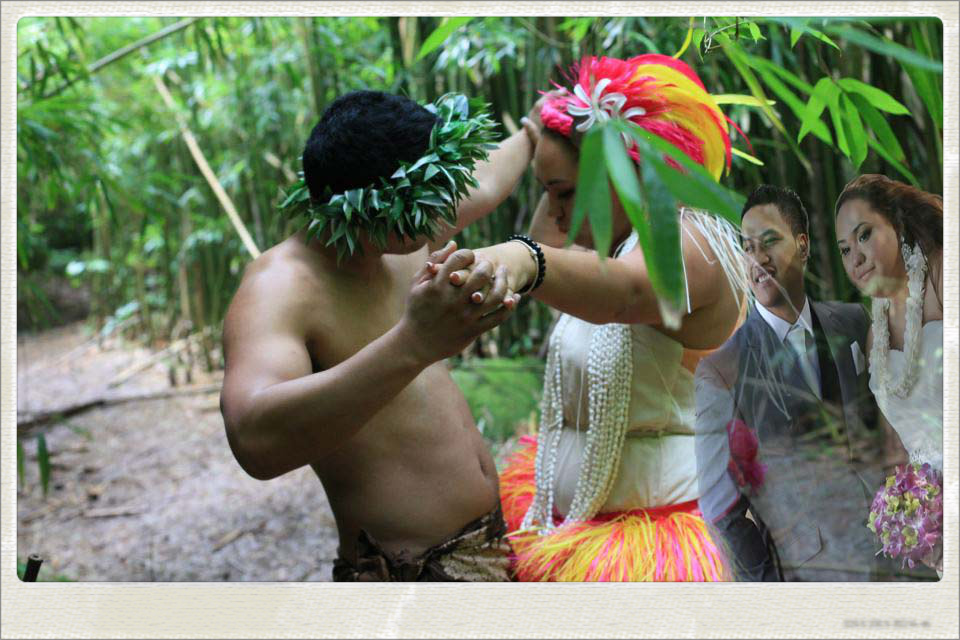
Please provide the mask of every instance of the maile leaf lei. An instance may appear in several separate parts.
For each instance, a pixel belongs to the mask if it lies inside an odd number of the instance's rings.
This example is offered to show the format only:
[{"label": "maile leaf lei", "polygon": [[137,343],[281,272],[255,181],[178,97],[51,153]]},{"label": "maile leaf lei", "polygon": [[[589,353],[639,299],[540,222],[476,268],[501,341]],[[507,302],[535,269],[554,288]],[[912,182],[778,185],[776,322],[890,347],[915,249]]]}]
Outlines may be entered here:
[{"label": "maile leaf lei", "polygon": [[439,230],[438,219],[455,225],[457,207],[469,188],[479,186],[472,174],[477,162],[487,159],[489,150],[495,148],[495,123],[490,117],[482,100],[451,93],[424,107],[439,117],[431,133],[428,148],[422,157],[412,163],[403,163],[389,179],[381,178],[379,185],[349,190],[342,193],[326,194],[326,202],[312,201],[302,173],[279,208],[299,217],[308,225],[307,241],[326,233],[326,246],[335,245],[339,261],[362,250],[359,240],[359,233],[364,231],[379,249],[384,250],[391,233],[412,238],[425,236],[432,239]]}]

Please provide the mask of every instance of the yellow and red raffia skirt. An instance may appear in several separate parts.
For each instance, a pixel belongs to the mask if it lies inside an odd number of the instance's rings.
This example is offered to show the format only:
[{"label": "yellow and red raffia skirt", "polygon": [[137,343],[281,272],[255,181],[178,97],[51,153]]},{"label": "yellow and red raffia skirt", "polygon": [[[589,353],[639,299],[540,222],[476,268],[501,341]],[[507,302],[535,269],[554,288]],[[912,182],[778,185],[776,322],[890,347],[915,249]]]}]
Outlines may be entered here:
[{"label": "yellow and red raffia skirt", "polygon": [[556,528],[547,535],[541,535],[536,531],[518,531],[535,494],[536,438],[525,435],[520,441],[521,448],[508,459],[506,469],[499,475],[502,506],[515,556],[514,568],[518,581],[721,581],[732,579],[725,554],[715,542],[698,510],[696,501],[661,507],[599,514],[589,521]]}]

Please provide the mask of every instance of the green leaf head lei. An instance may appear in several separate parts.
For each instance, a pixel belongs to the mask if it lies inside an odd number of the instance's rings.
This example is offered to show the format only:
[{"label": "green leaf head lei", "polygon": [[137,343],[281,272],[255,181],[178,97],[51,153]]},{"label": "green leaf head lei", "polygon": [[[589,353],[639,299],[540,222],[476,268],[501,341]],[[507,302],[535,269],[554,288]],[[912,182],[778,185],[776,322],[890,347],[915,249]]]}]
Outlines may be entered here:
[{"label": "green leaf head lei", "polygon": [[321,202],[312,199],[301,170],[300,178],[286,195],[280,209],[291,213],[307,225],[307,242],[327,232],[326,246],[335,245],[339,260],[363,251],[357,237],[365,231],[376,247],[384,251],[390,234],[411,238],[424,237],[434,238],[439,229],[438,219],[455,225],[457,207],[469,188],[479,186],[472,174],[478,161],[487,159],[489,150],[495,148],[495,123],[486,111],[487,106],[481,99],[468,99],[465,95],[449,93],[424,107],[439,117],[431,132],[429,144],[423,156],[412,163],[401,162],[399,168],[388,178],[381,178],[379,185],[353,189],[334,194],[328,189]]}]

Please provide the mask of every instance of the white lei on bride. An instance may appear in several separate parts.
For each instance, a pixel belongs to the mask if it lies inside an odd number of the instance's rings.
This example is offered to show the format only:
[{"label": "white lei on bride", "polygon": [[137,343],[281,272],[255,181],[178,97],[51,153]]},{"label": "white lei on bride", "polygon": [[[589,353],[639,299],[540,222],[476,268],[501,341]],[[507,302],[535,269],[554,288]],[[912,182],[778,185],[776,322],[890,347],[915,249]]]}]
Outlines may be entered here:
[{"label": "white lei on bride", "polygon": [[889,319],[890,299],[874,298],[872,302],[872,315],[873,343],[870,355],[870,373],[877,381],[876,388],[882,402],[889,394],[902,399],[908,396],[916,383],[919,373],[919,364],[920,338],[922,326],[924,287],[927,264],[918,244],[912,250],[904,243],[901,248],[908,277],[908,296],[906,301],[903,352],[905,364],[900,380],[891,380],[888,367],[890,346]]}]

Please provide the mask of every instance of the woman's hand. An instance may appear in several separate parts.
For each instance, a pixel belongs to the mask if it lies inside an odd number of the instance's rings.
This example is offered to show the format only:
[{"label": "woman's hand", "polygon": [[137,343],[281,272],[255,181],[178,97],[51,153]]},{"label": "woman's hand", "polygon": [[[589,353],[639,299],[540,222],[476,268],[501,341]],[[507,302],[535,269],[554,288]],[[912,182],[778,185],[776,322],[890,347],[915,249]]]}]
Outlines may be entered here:
[{"label": "woman's hand", "polygon": [[527,116],[521,118],[520,122],[535,148],[539,142],[541,135],[542,128],[541,111],[544,104],[550,98],[566,95],[567,91],[564,89],[556,89],[542,95],[531,108]]},{"label": "woman's hand", "polygon": [[[456,286],[465,286],[469,289],[475,287],[479,278],[488,278],[487,270],[495,271],[501,268],[506,268],[507,287],[511,293],[525,288],[536,279],[538,270],[537,262],[529,250],[522,242],[510,241],[481,249],[474,250],[475,262],[468,266],[450,273],[450,283]],[[477,297],[475,292],[473,302],[482,302],[484,297]],[[486,294],[486,290],[482,288],[477,291],[482,296]],[[519,294],[513,294],[518,302]],[[490,267],[481,267],[485,262]]]}]

